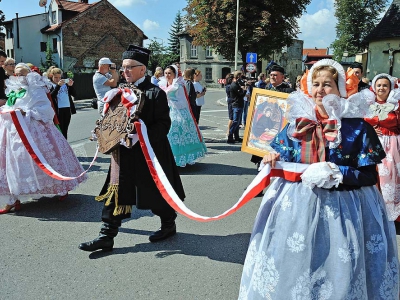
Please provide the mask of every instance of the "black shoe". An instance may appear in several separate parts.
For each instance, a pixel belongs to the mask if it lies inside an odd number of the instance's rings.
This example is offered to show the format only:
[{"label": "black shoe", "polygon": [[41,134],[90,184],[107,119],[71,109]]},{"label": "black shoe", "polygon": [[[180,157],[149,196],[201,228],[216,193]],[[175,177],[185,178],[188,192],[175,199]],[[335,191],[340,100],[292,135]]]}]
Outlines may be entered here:
[{"label": "black shoe", "polygon": [[156,242],[164,240],[176,234],[176,225],[174,222],[173,225],[167,227],[163,226],[157,231],[155,232],[151,235],[149,237],[150,242]]},{"label": "black shoe", "polygon": [[234,141],[237,142],[241,142],[244,140],[241,138],[235,138]]},{"label": "black shoe", "polygon": [[235,140],[231,139],[228,138],[227,143],[230,144],[234,144],[235,142]]},{"label": "black shoe", "polygon": [[107,237],[99,237],[91,241],[84,243],[79,244],[79,249],[85,251],[91,251],[89,252],[95,251],[100,249],[103,251],[112,251],[113,249],[114,242],[113,238]]}]

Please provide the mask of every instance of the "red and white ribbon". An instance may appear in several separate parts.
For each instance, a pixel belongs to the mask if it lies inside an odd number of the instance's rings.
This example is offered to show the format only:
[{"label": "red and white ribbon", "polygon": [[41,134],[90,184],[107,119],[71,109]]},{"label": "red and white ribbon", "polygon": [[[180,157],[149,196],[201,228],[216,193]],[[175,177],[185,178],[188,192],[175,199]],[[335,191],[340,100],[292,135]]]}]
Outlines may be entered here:
[{"label": "red and white ribbon", "polygon": [[98,148],[93,160],[88,169],[79,175],[75,177],[70,177],[64,176],[59,173],[52,168],[46,160],[38,148],[32,137],[25,121],[20,110],[14,111],[9,111],[10,114],[16,129],[26,149],[30,155],[33,160],[41,170],[51,177],[58,180],[71,180],[76,179],[84,175],[91,167],[94,163],[97,157],[98,153]]},{"label": "red and white ribbon", "polygon": [[260,192],[269,185],[271,177],[280,177],[290,181],[296,182],[301,180],[300,175],[306,170],[309,165],[305,164],[282,162],[277,162],[276,167],[273,169],[267,164],[258,174],[253,181],[247,188],[239,200],[232,207],[221,214],[213,217],[202,216],[194,212],[187,208],[178,196],[171,185],[156,157],[148,139],[147,129],[144,123],[140,120],[139,122],[135,122],[135,126],[137,131],[141,147],[143,152],[150,172],[156,185],[166,202],[177,212],[191,219],[201,222],[207,222],[219,220],[234,213],[256,196]]},{"label": "red and white ribbon", "polygon": [[101,102],[105,103],[104,107],[103,108],[103,116],[108,111],[109,107],[109,103],[115,96],[120,95],[121,95],[121,102],[127,109],[127,115],[129,116],[135,112],[136,107],[137,106],[133,104],[137,101],[137,97],[135,94],[131,89],[127,88],[116,88],[109,90],[105,95]]}]

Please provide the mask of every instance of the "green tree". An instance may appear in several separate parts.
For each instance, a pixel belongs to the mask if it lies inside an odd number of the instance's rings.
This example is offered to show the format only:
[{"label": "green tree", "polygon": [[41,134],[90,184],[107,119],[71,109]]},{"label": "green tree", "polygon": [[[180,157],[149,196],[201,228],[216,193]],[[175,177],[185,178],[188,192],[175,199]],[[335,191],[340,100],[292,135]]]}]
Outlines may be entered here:
[{"label": "green tree", "polygon": [[150,57],[148,65],[148,69],[154,72],[157,66],[160,66],[164,68],[168,63],[167,59],[168,55],[165,53],[166,51],[165,47],[161,44],[156,41],[157,40],[151,40],[150,38],[150,43],[147,47],[148,49],[152,51]]},{"label": "green tree", "polygon": [[[291,45],[293,39],[298,35],[299,31],[297,20],[302,14],[311,0],[281,1],[283,0],[240,0],[238,28],[238,49],[244,61],[248,52],[258,53],[258,57],[267,59],[275,50],[280,50],[283,46]],[[193,45],[211,46],[217,53],[221,54],[227,58],[233,60],[235,56],[236,14],[236,0],[188,0],[188,4],[185,10],[187,13],[187,31],[193,38]]]},{"label": "green tree", "polygon": [[363,50],[364,46],[363,42],[365,38],[373,29],[379,20],[379,16],[384,10],[387,5],[388,0],[335,0],[335,6],[336,10],[335,15],[338,21],[336,27],[336,33],[337,39],[333,42],[331,46],[334,50],[334,58],[337,60],[341,60],[344,52],[347,51],[350,57]]},{"label": "green tree", "polygon": [[183,21],[180,11],[179,10],[177,14],[169,32],[170,37],[168,40],[169,46],[168,53],[172,61],[178,61],[179,59],[180,44],[178,35],[182,32],[184,28]]},{"label": "green tree", "polygon": [[46,56],[46,60],[44,62],[41,58],[41,63],[40,70],[43,72],[47,71],[50,66],[54,66],[59,67],[53,59],[53,53],[52,46],[49,39],[48,38],[46,52],[45,58]]}]

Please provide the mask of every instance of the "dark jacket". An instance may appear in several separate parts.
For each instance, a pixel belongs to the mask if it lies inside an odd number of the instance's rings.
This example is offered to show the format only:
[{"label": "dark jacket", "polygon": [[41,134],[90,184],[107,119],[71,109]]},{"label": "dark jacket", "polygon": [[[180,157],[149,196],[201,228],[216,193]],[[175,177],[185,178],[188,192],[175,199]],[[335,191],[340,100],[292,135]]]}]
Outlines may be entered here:
[{"label": "dark jacket", "polygon": [[5,68],[0,67],[0,99],[7,99],[5,92],[5,82],[4,82],[7,78],[6,73],[4,69]]},{"label": "dark jacket", "polygon": [[366,83],[361,80],[360,79],[358,86],[358,92],[359,92],[364,89],[368,89],[370,87],[369,84]]},{"label": "dark jacket", "polygon": [[230,87],[230,96],[232,103],[232,107],[235,108],[243,108],[244,106],[244,99],[243,99],[246,93],[246,90],[243,90],[242,88],[237,81],[233,81]]},{"label": "dark jacket", "polygon": [[196,100],[197,96],[193,83],[189,80],[185,80],[185,87],[188,94],[190,104],[193,114],[195,114],[197,110]]},{"label": "dark jacket", "polygon": [[[182,201],[185,197],[184,190],[167,136],[171,125],[171,120],[169,116],[169,108],[167,98],[165,92],[147,80],[138,85],[138,88],[145,93],[146,97],[144,106],[140,115],[140,119],[146,124],[149,140],[156,156],[173,188]],[[130,150],[124,146],[120,146],[120,171],[118,196],[120,205],[135,205],[140,209],[162,209],[167,207],[168,205],[157,188],[151,175],[149,170],[139,142],[137,142]],[[110,170],[100,195],[105,194],[108,189]]]},{"label": "dark jacket", "polygon": [[267,90],[271,90],[286,93],[291,93],[295,91],[295,89],[291,88],[286,82],[282,82],[281,84],[275,87],[271,84],[269,84],[266,88]]},{"label": "dark jacket", "polygon": [[[55,111],[58,117],[59,115],[58,103],[57,96],[59,91],[61,87],[61,86],[57,84],[56,86],[51,88],[50,90],[50,94],[52,99]],[[70,103],[71,114],[76,114],[76,109],[74,103],[72,99],[72,96],[76,97],[76,92],[73,86],[74,85],[70,86],[67,86],[68,92],[69,103]]]}]

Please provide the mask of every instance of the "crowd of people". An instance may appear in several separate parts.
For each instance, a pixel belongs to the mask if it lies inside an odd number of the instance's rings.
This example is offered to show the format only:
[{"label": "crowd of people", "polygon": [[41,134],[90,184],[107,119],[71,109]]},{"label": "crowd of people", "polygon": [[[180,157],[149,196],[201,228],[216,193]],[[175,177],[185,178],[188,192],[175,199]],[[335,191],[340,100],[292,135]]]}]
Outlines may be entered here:
[{"label": "crowd of people", "polygon": [[[268,187],[256,216],[241,277],[239,299],[399,299],[399,265],[394,221],[400,217],[400,90],[397,85],[397,79],[388,74],[377,74],[370,84],[363,82],[363,65],[355,63],[346,73],[342,65],[332,59],[324,59],[315,63],[309,71],[297,79],[295,88],[285,78],[284,68],[274,64],[268,71],[268,81],[262,73],[257,80],[246,79],[240,70],[227,75],[225,88],[229,111],[228,143],[242,142],[240,126],[245,123],[253,87],[288,93],[287,124],[273,139],[270,145],[273,150],[263,157],[252,156],[251,161],[257,164],[257,169],[284,167],[290,162],[305,166],[299,182],[279,177]],[[61,200],[88,177],[67,142],[68,127],[72,116],[76,111],[71,97],[75,95],[73,79],[65,77],[61,69],[52,66],[44,77],[36,67],[9,59],[0,50],[0,153],[0,194],[1,214],[19,210],[22,202],[38,196],[57,194]],[[148,49],[132,45],[122,54],[122,80],[114,63],[106,57],[100,59],[93,80],[102,121],[108,114],[111,100],[122,101],[123,93],[140,90],[145,101],[137,109],[156,159],[181,202],[186,198],[178,168],[193,164],[205,156],[207,150],[198,124],[207,89],[201,85],[202,75],[200,70],[188,69],[182,73],[177,63],[156,70],[153,77],[146,76],[150,53]],[[139,209],[149,209],[160,218],[161,227],[149,236],[150,242],[159,242],[176,234],[176,211],[166,202],[164,193],[159,188],[140,143],[129,145],[121,143],[112,149],[108,175],[97,201],[103,201],[99,236],[78,246],[83,251],[111,251],[123,220],[130,217],[133,204]],[[272,112],[266,108],[261,117],[268,119]],[[69,180],[47,175],[48,171],[60,176]],[[262,136],[265,128],[256,128]],[[37,163],[36,156],[42,159],[42,164]]]}]

